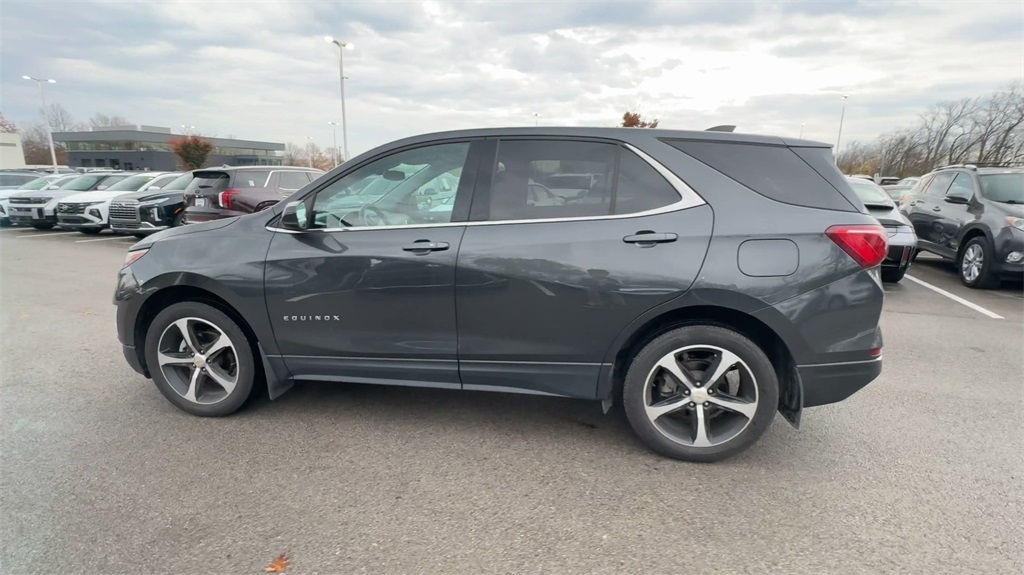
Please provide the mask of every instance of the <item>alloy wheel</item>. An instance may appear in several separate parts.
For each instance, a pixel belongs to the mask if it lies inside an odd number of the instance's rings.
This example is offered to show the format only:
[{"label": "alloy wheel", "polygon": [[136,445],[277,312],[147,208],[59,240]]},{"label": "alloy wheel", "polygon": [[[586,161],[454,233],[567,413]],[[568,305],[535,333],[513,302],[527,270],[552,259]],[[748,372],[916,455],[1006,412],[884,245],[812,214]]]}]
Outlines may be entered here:
[{"label": "alloy wheel", "polygon": [[979,244],[972,244],[966,248],[962,259],[961,268],[961,273],[965,280],[969,282],[973,282],[977,280],[981,273],[984,262],[984,252],[982,248]]},{"label": "alloy wheel", "polygon": [[757,383],[749,366],[735,354],[724,348],[708,345],[695,345],[682,348],[667,354],[658,361],[647,377],[644,389],[644,403],[646,415],[660,433],[670,440],[691,447],[712,447],[726,443],[741,434],[751,424],[758,407]]},{"label": "alloy wheel", "polygon": [[161,372],[172,390],[189,402],[204,405],[216,404],[229,396],[238,384],[238,358],[234,344],[223,330],[209,321],[194,317],[186,317],[172,322],[162,333],[158,343],[157,358]]}]

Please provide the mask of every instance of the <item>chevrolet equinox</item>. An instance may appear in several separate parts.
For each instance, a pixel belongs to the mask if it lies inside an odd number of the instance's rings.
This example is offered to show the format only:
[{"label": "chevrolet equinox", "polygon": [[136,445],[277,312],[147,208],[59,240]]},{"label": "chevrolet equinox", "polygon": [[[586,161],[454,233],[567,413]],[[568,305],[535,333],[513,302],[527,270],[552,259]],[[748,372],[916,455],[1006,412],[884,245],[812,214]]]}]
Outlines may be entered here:
[{"label": "chevrolet equinox", "polygon": [[[715,462],[753,445],[778,412],[798,427],[803,408],[841,401],[872,381],[881,371],[882,336],[878,325],[883,299],[879,268],[887,252],[887,235],[835,167],[829,145],[802,140],[730,133],[606,128],[516,128],[461,131],[412,137],[370,150],[301,188],[286,201],[262,212],[161,231],[131,247],[116,287],[117,329],[127,362],[179,409],[198,416],[223,416],[238,410],[262,384],[274,400],[300,380],[522,393],[599,400],[606,411],[619,400],[636,435],[655,452],[682,460]],[[571,194],[549,189],[562,173],[587,182]]]}]

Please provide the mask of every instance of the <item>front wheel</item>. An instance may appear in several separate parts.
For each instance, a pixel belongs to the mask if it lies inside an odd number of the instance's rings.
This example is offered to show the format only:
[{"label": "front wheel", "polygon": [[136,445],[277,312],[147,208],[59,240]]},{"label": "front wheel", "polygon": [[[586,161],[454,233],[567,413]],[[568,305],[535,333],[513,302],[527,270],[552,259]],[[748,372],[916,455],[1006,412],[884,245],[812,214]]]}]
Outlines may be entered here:
[{"label": "front wheel", "polygon": [[53,229],[54,225],[53,223],[41,223],[37,224],[32,224],[33,228],[38,230],[45,231]]},{"label": "front wheel", "polygon": [[239,409],[249,397],[257,372],[250,342],[236,322],[219,310],[208,305],[196,302],[182,302],[168,307],[159,313],[149,327],[145,342],[145,357],[154,381],[161,393],[178,408],[193,415],[211,417],[228,415]]},{"label": "front wheel", "polygon": [[968,241],[958,256],[957,267],[961,282],[968,287],[979,289],[991,289],[999,286],[1001,280],[993,273],[992,266],[993,251],[989,246],[989,241],[983,236],[978,236]]},{"label": "front wheel", "polygon": [[623,403],[628,420],[636,433],[649,448],[670,458],[698,462],[719,461],[737,454],[755,443],[773,420],[778,404],[778,382],[774,368],[764,352],[754,343],[739,333],[717,326],[694,325],[680,328],[664,334],[648,344],[635,356],[627,373],[623,390]]},{"label": "front wheel", "polygon": [[102,230],[99,228],[80,228],[78,231],[81,233],[88,235],[98,235]]}]

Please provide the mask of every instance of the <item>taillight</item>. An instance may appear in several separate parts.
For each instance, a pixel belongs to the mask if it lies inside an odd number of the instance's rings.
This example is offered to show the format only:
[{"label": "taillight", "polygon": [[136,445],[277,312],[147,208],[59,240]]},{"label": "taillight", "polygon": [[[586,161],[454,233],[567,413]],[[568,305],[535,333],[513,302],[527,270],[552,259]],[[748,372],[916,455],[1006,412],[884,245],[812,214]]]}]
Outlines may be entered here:
[{"label": "taillight", "polygon": [[225,190],[219,193],[218,198],[219,204],[221,208],[228,209],[232,209],[232,197],[238,194],[240,192],[237,190],[232,190],[228,189],[230,190]]},{"label": "taillight", "polygon": [[864,268],[872,268],[882,263],[886,256],[888,248],[887,234],[881,225],[838,225],[830,227],[826,231],[827,236]]}]

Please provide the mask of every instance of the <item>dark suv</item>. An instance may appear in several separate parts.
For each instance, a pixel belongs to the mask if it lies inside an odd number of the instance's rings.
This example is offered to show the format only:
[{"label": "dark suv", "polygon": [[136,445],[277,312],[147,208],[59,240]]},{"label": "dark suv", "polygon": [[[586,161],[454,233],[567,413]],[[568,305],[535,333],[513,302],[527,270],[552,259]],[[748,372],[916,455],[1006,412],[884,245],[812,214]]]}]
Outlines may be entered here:
[{"label": "dark suv", "polygon": [[[884,298],[878,269],[887,252],[886,232],[872,217],[834,165],[829,145],[800,140],[714,132],[588,128],[477,129],[420,136],[382,146],[351,160],[293,194],[289,201],[251,215],[162,231],[133,246],[119,275],[115,296],[118,335],[127,361],[181,410],[205,417],[234,413],[264,381],[273,399],[301,380],[509,392],[601,400],[606,409],[620,400],[636,433],[655,451],[678,459],[713,461],[738,453],[756,441],[779,411],[796,426],[803,408],[841,401],[879,376],[883,339],[878,324]],[[598,174],[572,202],[530,191],[556,174]],[[452,202],[434,202],[444,181],[458,180]],[[210,246],[231,246],[211,259]]]},{"label": "dark suv", "polygon": [[193,172],[193,179],[184,191],[185,209],[185,223],[191,224],[242,215],[263,210],[277,203],[320,176],[324,172],[312,168],[273,166],[248,166],[197,170]]},{"label": "dark suv", "polygon": [[901,198],[901,211],[908,217],[917,232],[919,249],[954,260],[962,283],[971,288],[995,288],[1005,278],[1024,279],[1024,167],[985,167],[974,165],[955,165],[941,168],[922,177],[912,190]]}]

